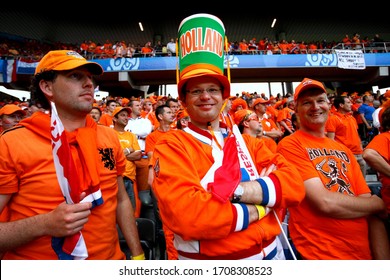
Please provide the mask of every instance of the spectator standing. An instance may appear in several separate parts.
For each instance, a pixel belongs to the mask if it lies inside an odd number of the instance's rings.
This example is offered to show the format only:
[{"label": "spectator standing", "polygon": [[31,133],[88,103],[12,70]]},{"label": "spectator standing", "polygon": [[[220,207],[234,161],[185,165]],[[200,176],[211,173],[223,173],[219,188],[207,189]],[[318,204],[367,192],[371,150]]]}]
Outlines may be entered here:
[{"label": "spectator standing", "polygon": [[92,59],[93,56],[95,52],[95,50],[97,46],[95,42],[91,40],[89,40],[88,43],[88,54],[87,52],[88,58],[86,59]]},{"label": "spectator standing", "polygon": [[[156,108],[156,109],[155,113],[156,117],[160,124],[157,128],[146,137],[145,146],[145,152],[147,155],[149,160],[152,158],[154,147],[156,143],[162,136],[163,135],[171,129],[171,125],[174,121],[175,117],[171,108],[167,105],[161,105]],[[150,184],[151,186],[151,181]]]},{"label": "spectator standing", "polygon": [[307,54],[308,50],[307,52],[307,43],[306,45],[305,41],[301,41],[299,44],[299,50],[301,54]]},{"label": "spectator standing", "polygon": [[[146,137],[145,151],[148,157],[149,162],[151,162],[152,154],[153,156],[154,147],[159,139],[161,139],[166,133],[172,129],[172,124],[174,121],[175,116],[171,108],[167,104],[163,104],[156,108],[155,113],[157,119],[159,123],[158,127]],[[173,233],[165,229],[164,235],[158,235],[158,239],[160,250],[160,259],[164,259],[166,250],[171,257],[178,255],[173,245]],[[157,232],[161,232],[163,228],[161,220],[159,215],[158,204],[156,199],[151,188],[154,178],[153,168],[151,164],[149,164],[149,173],[148,182],[154,202],[156,223]]]},{"label": "spectator standing", "polygon": [[171,109],[173,117],[173,122],[172,120],[171,127],[172,129],[176,129],[176,117],[178,110],[182,109],[181,108],[180,101],[175,98],[168,98],[165,103]]},{"label": "spectator standing", "polygon": [[104,44],[103,45],[103,49],[105,50],[114,48],[113,47],[113,46],[112,42],[108,39],[106,39]]},{"label": "spectator standing", "polygon": [[171,38],[169,42],[167,43],[167,47],[168,55],[171,56],[176,56],[176,43],[174,38]]},{"label": "spectator standing", "polygon": [[144,98],[142,105],[141,116],[142,118],[146,118],[150,120],[153,126],[153,131],[157,126],[158,128],[159,123],[156,118],[155,113],[154,104],[157,102],[152,98],[146,98],[145,100]]},{"label": "spectator standing", "polygon": [[140,200],[138,196],[138,191],[136,183],[136,166],[135,161],[140,160],[142,155],[142,153],[138,143],[136,135],[134,133],[124,130],[125,126],[127,125],[129,116],[131,112],[130,108],[125,107],[117,106],[113,113],[113,117],[114,129],[117,134],[126,159],[126,168],[123,174],[124,185],[133,207],[134,211],[134,215],[136,218],[140,217],[141,205]]},{"label": "spectator standing", "polygon": [[343,45],[343,49],[351,49],[352,40],[351,39],[347,33],[342,40]]},{"label": "spectator standing", "polygon": [[124,130],[133,132],[137,136],[138,142],[140,147],[143,152],[142,158],[136,162],[136,179],[137,183],[138,191],[147,190],[149,189],[148,182],[148,159],[146,154],[144,153],[145,149],[145,142],[146,138],[153,130],[153,126],[151,122],[148,118],[141,118],[141,110],[140,100],[133,99],[129,102],[128,106],[131,110],[131,114],[128,123]]},{"label": "spectator standing", "polygon": [[293,242],[301,258],[322,260],[329,259],[349,260],[358,259],[368,260],[377,255],[378,247],[370,247],[375,243],[370,243],[369,231],[380,232],[370,221],[378,219],[376,215],[383,217],[387,215],[383,200],[376,195],[372,195],[353,153],[343,145],[325,136],[325,127],[328,117],[330,106],[326,91],[322,82],[306,78],[295,89],[294,99],[296,103],[295,110],[299,120],[299,129],[291,135],[283,138],[278,144],[278,151],[289,161],[295,165],[304,182],[306,193],[304,200],[296,207],[289,208],[289,232]]},{"label": "spectator standing", "polygon": [[127,52],[126,48],[126,44],[125,46],[124,42],[120,41],[116,41],[115,48],[114,47],[115,51],[115,54],[114,58],[120,58],[124,57]]},{"label": "spectator standing", "polygon": [[353,49],[358,50],[358,49],[362,49],[361,41],[360,36],[360,34],[356,33],[355,32],[352,38],[352,42],[351,44]]},{"label": "spectator standing", "polygon": [[104,111],[99,121],[100,121],[100,124],[113,128],[113,120],[112,122],[113,117],[112,114],[115,109],[118,105],[117,101],[114,99],[108,99],[106,102],[105,110]]},{"label": "spectator standing", "polygon": [[248,54],[249,52],[249,47],[247,42],[246,39],[243,38],[239,43],[239,47],[241,54]]},{"label": "spectator standing", "polygon": [[358,108],[362,105],[362,101],[361,97],[357,95],[357,92],[356,95],[352,94],[350,95],[352,103],[352,111],[353,115],[356,120],[358,125],[358,129],[359,135],[362,141],[363,141],[364,137],[364,124],[360,115],[358,111]]},{"label": "spectator standing", "polygon": [[[384,41],[380,36],[379,34],[375,34],[373,39],[372,42],[372,46],[377,48],[384,48]],[[374,51],[376,52],[380,52],[378,53],[385,52],[382,49],[378,50]]]},{"label": "spectator standing", "polygon": [[154,51],[152,46],[151,43],[152,42],[147,42],[141,49],[141,53],[142,57],[152,57],[154,55]]},{"label": "spectator standing", "polygon": [[259,40],[258,45],[258,49],[259,53],[264,55],[265,53],[266,55],[266,46],[268,43],[268,39],[269,38],[265,37],[264,38]]},{"label": "spectator standing", "polygon": [[161,41],[162,40],[158,40],[153,49],[154,51],[155,56],[157,57],[161,57],[163,54],[163,45]]},{"label": "spectator standing", "polygon": [[80,52],[86,59],[88,54],[89,45],[87,40],[84,40],[80,45]]},{"label": "spectator standing", "polygon": [[352,115],[352,102],[348,96],[336,96],[333,101],[333,105],[336,110],[329,117],[326,125],[327,137],[347,146],[351,150],[358,162],[360,166],[363,175],[365,178],[367,171],[367,165],[362,156],[363,150],[362,142],[359,135],[358,130],[358,126],[356,120]]},{"label": "spectator standing", "polygon": [[283,136],[283,132],[281,131],[273,120],[269,118],[266,112],[268,106],[270,106],[270,100],[266,100],[262,98],[256,98],[253,104],[254,113],[255,112],[262,126],[262,130],[261,133],[268,138],[272,139],[275,143]]},{"label": "spectator standing", "polygon": [[258,52],[258,46],[256,40],[256,38],[252,38],[254,39],[249,40],[248,47],[248,53],[253,54],[257,54]]},{"label": "spectator standing", "polygon": [[362,141],[366,144],[369,142],[376,133],[375,133],[373,125],[373,118],[372,116],[375,110],[375,108],[371,105],[373,101],[373,96],[370,94],[364,94],[362,98],[363,104],[358,108],[358,112],[362,120],[363,124],[363,137]]},{"label": "spectator standing", "polygon": [[134,44],[130,42],[127,44],[126,51],[126,57],[131,58],[135,56],[136,49],[135,48]]},{"label": "spectator standing", "polygon": [[[50,114],[38,112],[20,122],[18,129],[10,130],[0,136],[0,212],[6,207],[9,213],[7,222],[0,224],[0,252],[5,254],[3,259],[93,259],[98,260],[125,259],[125,255],[120,249],[117,231],[118,224],[135,259],[145,259],[139,240],[132,207],[124,188],[122,174],[125,168],[125,158],[114,130],[98,124],[89,116],[94,100],[93,75],[100,75],[104,72],[99,64],[88,61],[75,51],[61,50],[48,52],[37,65],[32,81],[31,90],[32,99],[39,102]],[[66,178],[71,188],[62,184]],[[63,166],[66,174],[60,174]],[[30,139],[26,143],[19,139]],[[78,241],[75,248],[74,240]],[[71,157],[65,159],[63,155]]]}]

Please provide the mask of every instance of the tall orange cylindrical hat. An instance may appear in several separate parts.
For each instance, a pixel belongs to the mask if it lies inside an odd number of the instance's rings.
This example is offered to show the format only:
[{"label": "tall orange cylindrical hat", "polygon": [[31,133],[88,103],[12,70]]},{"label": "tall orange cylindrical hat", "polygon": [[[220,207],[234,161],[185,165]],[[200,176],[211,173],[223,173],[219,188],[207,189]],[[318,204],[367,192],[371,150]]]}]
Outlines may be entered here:
[{"label": "tall orange cylindrical hat", "polygon": [[185,92],[183,92],[183,87],[187,81],[191,78],[202,76],[212,76],[219,80],[223,87],[223,99],[230,97],[230,83],[228,79],[224,74],[224,58],[225,28],[221,20],[215,16],[201,13],[190,16],[184,19],[179,26],[178,35],[179,72],[178,91],[179,99],[183,100],[185,96]]}]

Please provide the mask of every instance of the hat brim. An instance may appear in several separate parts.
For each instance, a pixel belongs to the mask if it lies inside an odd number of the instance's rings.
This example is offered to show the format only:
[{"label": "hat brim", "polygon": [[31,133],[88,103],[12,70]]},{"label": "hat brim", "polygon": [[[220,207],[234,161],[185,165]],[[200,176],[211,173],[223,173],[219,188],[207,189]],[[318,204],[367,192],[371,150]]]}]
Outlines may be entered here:
[{"label": "hat brim", "polygon": [[271,101],[269,100],[259,101],[255,102],[257,101],[255,100],[252,106],[254,107],[258,105],[259,104],[270,104]]},{"label": "hat brim", "polygon": [[221,84],[223,88],[223,92],[222,95],[223,99],[226,99],[230,97],[230,83],[227,77],[221,74],[220,74],[208,69],[195,69],[186,73],[181,77],[179,82],[178,85],[178,95],[180,100],[184,101],[185,97],[185,92],[183,91],[183,87],[189,79],[200,77],[212,77],[217,79]]},{"label": "hat brim", "polygon": [[326,93],[326,89],[322,86],[315,83],[314,83],[303,86],[299,90],[299,91],[294,94],[294,101],[295,101],[301,96],[302,92],[304,92],[310,89],[319,89]]},{"label": "hat brim", "polygon": [[130,116],[131,114],[131,109],[128,107],[123,107],[118,111],[114,113],[116,114],[113,114],[113,117],[116,117],[119,113],[123,111],[127,111]]}]

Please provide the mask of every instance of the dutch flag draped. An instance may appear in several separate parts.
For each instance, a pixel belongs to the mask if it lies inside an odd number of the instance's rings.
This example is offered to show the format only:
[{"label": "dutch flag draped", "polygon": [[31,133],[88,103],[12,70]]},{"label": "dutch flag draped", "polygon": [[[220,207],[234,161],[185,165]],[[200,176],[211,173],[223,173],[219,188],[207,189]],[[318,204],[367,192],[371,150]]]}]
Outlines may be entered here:
[{"label": "dutch flag draped", "polygon": [[[58,181],[65,199],[66,203],[71,204],[77,203],[80,201],[78,189],[79,186],[77,173],[75,168],[70,149],[65,133],[63,125],[58,116],[55,104],[51,101],[51,124],[52,146],[52,152]],[[63,238],[52,237],[52,246],[57,254],[59,259],[66,260],[76,259],[80,260],[88,258],[88,253],[86,245],[81,232],[79,232],[73,235]]]}]

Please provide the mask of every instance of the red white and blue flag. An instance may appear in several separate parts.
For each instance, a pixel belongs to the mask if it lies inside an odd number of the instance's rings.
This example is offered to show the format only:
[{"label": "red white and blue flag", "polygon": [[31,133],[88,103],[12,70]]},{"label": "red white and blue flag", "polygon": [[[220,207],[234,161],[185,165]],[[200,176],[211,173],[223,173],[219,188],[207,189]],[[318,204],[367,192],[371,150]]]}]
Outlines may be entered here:
[{"label": "red white and blue flag", "polygon": [[[58,181],[67,204],[72,204],[80,202],[80,197],[78,177],[76,169],[72,158],[72,154],[70,148],[64,129],[64,127],[59,117],[54,103],[52,101],[51,106],[51,124],[52,146],[52,152]],[[77,259],[79,260],[88,258],[88,251],[83,237],[81,231],[73,235],[63,238],[52,237],[52,246],[60,259]],[[93,196],[102,199],[100,189],[99,189],[97,193],[90,194],[83,200],[94,200]]]},{"label": "red white and blue flag", "polygon": [[4,60],[2,64],[1,64],[3,69],[0,69],[0,72],[2,72],[2,82],[5,83],[9,83],[13,82],[17,80],[16,75],[17,63],[18,61],[13,59],[11,60]]}]

